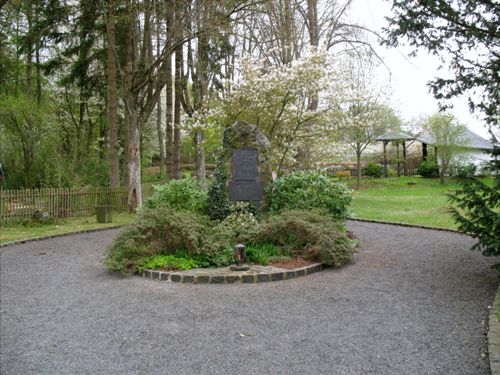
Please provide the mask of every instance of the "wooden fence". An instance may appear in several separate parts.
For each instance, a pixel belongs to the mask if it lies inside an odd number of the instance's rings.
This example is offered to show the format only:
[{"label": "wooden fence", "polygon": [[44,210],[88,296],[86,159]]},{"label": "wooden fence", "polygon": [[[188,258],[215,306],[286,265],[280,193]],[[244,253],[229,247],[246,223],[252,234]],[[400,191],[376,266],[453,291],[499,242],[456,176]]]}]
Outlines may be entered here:
[{"label": "wooden fence", "polygon": [[[47,213],[54,218],[64,218],[82,216],[91,216],[95,214],[95,206],[101,204],[108,204],[112,205],[115,212],[123,212],[127,211],[127,201],[128,193],[125,187],[114,188],[104,187],[83,187],[81,188],[53,188],[33,189],[11,190],[0,190],[0,224],[10,221],[19,221],[31,219],[36,210],[41,210]],[[144,199],[150,196],[153,190],[153,184],[142,184],[142,195]]]}]

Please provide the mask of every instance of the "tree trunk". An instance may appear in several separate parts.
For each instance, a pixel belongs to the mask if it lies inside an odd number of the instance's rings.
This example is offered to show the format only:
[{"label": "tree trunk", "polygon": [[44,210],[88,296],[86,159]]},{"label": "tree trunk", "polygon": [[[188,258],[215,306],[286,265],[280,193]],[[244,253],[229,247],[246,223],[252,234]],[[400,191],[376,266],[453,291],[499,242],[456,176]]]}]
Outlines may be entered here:
[{"label": "tree trunk", "polygon": [[[40,32],[37,32],[36,36],[35,45],[35,59],[36,81],[36,97],[37,105],[40,106],[42,99],[42,93],[41,70],[41,66],[40,55],[41,43]],[[35,4],[35,24],[37,24],[39,19],[40,5],[38,1]]]},{"label": "tree trunk", "polygon": [[[172,56],[170,55],[166,63],[166,90],[165,88],[166,96],[166,131],[165,142],[166,170],[168,178],[173,178],[173,146],[173,101],[172,60]],[[167,48],[171,46],[174,36],[173,17],[172,12],[169,8],[167,11]]]},{"label": "tree trunk", "polygon": [[28,42],[26,58],[26,66],[25,70],[26,78],[26,85],[25,89],[27,97],[31,97],[32,93],[32,82],[33,60],[33,51],[32,32],[33,14],[31,1],[26,1],[26,15],[28,26],[28,38],[27,42]]},{"label": "tree trunk", "polygon": [[129,187],[129,176],[128,167],[129,155],[128,151],[129,145],[129,130],[128,132],[130,120],[129,119],[129,115],[127,110],[125,110],[124,115],[124,124],[123,128],[124,138],[124,151],[125,149],[124,156],[123,166],[124,172],[124,182],[125,186]]},{"label": "tree trunk", "polygon": [[439,170],[439,174],[440,184],[444,184],[445,183],[445,179],[444,179],[447,168],[447,164],[442,156],[441,161],[439,164],[438,152],[436,147],[436,158]]},{"label": "tree trunk", "polygon": [[361,152],[357,151],[356,153],[357,167],[357,174],[356,189],[358,189],[360,188],[361,174],[361,165],[360,161],[361,157]]},{"label": "tree trunk", "polygon": [[[157,108],[157,122],[156,120],[158,138],[159,146],[159,150],[160,162],[159,169],[160,179],[163,179],[165,172],[165,162],[164,139],[162,125],[162,109],[161,94],[158,98],[156,106]],[[159,8],[158,4],[155,4],[156,18],[156,32],[157,36],[156,45],[157,57],[161,54],[160,36],[161,32],[161,25],[160,21]]]},{"label": "tree trunk", "polygon": [[[181,43],[175,50],[175,86],[174,109],[174,129],[173,166],[174,164],[173,173],[173,179],[180,179],[181,174],[180,171],[180,162],[181,136],[180,132],[181,112],[181,101],[180,101],[182,93],[182,79],[181,72],[183,61],[183,47]],[[175,14],[176,21],[175,23],[178,41],[182,38],[182,19],[183,15],[181,9],[177,8]]]},{"label": "tree trunk", "polygon": [[384,166],[384,177],[388,178],[388,169],[387,162],[388,164],[387,155],[387,146],[388,142],[387,141],[383,141],[383,148]]},{"label": "tree trunk", "polygon": [[[310,42],[311,52],[317,52],[319,44],[319,27],[317,9],[317,0],[307,0],[307,15],[308,23],[307,21]],[[319,103],[318,92],[313,92],[309,99],[308,110],[312,113],[317,111]],[[305,168],[309,169],[311,165],[311,142],[306,138],[305,151]],[[307,123],[308,128],[311,133],[314,126],[314,120],[310,119]]]},{"label": "tree trunk", "polygon": [[198,130],[195,135],[196,139],[195,143],[196,145],[196,164],[197,180],[204,191],[206,188],[206,170],[205,159],[204,138],[204,134],[202,130]]},{"label": "tree trunk", "polygon": [[128,130],[129,138],[127,154],[129,155],[127,168],[129,177],[128,192],[128,198],[127,203],[129,212],[135,212],[136,208],[141,207],[142,205],[141,176],[140,147],[140,131],[138,121],[137,112],[134,106],[133,102],[129,104],[129,119]]},{"label": "tree trunk", "polygon": [[108,108],[107,113],[108,131],[109,153],[109,164],[110,186],[115,187],[120,186],[119,159],[119,136],[117,119],[118,117],[117,107],[118,109],[117,98],[117,66],[115,50],[115,22],[111,0],[109,0],[107,8],[107,94]]},{"label": "tree trunk", "polygon": [[399,178],[401,176],[400,159],[400,151],[399,153],[400,148],[399,141],[396,142],[397,152],[397,174]]},{"label": "tree trunk", "polygon": [[136,41],[135,35],[136,31],[136,20],[133,10],[129,15],[126,39],[125,44],[125,51],[124,84],[124,99],[126,110],[127,147],[126,148],[127,162],[126,167],[128,179],[128,198],[127,203],[129,212],[133,212],[142,205],[141,178],[140,147],[140,131],[138,117],[137,95],[134,91],[133,82],[137,56],[135,43]]}]

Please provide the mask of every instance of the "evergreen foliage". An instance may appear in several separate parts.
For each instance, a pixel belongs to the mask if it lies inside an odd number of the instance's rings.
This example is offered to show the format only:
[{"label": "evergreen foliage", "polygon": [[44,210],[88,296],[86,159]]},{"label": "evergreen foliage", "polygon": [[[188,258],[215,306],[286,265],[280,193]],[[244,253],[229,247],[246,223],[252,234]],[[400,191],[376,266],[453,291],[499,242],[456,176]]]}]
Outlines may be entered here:
[{"label": "evergreen foliage", "polygon": [[[393,15],[388,18],[389,24],[385,31],[388,37],[386,43],[396,47],[402,39],[406,39],[415,49],[422,48],[426,49],[432,54],[440,56],[447,63],[455,77],[437,78],[429,84],[436,99],[448,99],[465,94],[469,94],[469,103],[472,110],[478,108],[484,115],[491,126],[498,126],[500,99],[498,92],[500,57],[500,14],[498,2],[487,0],[428,1],[420,0],[393,0],[392,4]],[[481,92],[485,94],[473,95]]]},{"label": "evergreen foliage", "polygon": [[[475,177],[465,178],[460,181],[461,188],[453,193],[449,194],[450,201],[455,205],[451,209],[454,218],[458,224],[459,230],[478,240],[478,243],[473,246],[472,249],[480,250],[485,256],[500,256],[500,160],[497,159],[500,155],[500,149],[497,144],[492,153],[493,159],[490,163],[490,170],[495,176],[492,187]],[[495,266],[500,272],[500,263]]]},{"label": "evergreen foliage", "polygon": [[215,170],[214,168],[212,179],[208,189],[206,207],[206,211],[211,220],[222,220],[228,216],[230,211],[230,207],[227,195],[227,162],[222,152],[217,159]]}]

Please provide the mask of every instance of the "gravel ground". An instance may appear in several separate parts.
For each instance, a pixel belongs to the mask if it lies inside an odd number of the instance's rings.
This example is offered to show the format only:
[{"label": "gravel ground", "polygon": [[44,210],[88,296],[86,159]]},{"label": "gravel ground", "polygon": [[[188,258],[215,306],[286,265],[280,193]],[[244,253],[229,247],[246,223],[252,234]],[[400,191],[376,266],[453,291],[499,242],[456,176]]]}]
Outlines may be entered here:
[{"label": "gravel ground", "polygon": [[360,238],[362,245],[353,263],[341,269],[329,270],[294,280],[262,284],[216,285],[168,284],[136,277],[123,278],[111,275],[103,267],[104,250],[118,230],[65,237],[0,248],[1,374],[367,374],[489,374],[483,325],[498,282],[495,273],[488,267],[495,261],[468,250],[473,241],[459,234],[352,221],[348,226]]}]

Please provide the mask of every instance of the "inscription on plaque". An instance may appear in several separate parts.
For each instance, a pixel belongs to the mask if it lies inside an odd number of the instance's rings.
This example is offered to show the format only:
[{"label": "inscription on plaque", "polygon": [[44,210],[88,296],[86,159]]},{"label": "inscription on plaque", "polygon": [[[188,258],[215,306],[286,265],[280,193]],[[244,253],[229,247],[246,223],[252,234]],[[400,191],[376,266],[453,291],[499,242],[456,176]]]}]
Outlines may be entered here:
[{"label": "inscription on plaque", "polygon": [[258,177],[257,161],[258,153],[257,149],[247,148],[249,149],[236,149],[232,151],[232,158],[233,168],[232,181],[255,181]]},{"label": "inscription on plaque", "polygon": [[228,184],[228,195],[230,201],[259,201],[263,200],[264,192],[264,187],[260,179],[257,165],[258,159],[258,150],[254,148],[247,148],[243,149],[234,149],[232,152],[232,179]]},{"label": "inscription on plaque", "polygon": [[262,182],[258,181],[229,181],[228,188],[229,201],[263,201],[264,189]]}]

